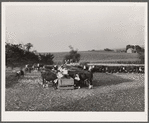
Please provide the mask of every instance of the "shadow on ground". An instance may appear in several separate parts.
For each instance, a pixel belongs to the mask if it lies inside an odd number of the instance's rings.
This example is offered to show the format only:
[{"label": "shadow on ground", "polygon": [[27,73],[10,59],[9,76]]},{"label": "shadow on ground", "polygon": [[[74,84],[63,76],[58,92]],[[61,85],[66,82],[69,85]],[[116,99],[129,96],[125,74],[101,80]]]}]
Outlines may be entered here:
[{"label": "shadow on ground", "polygon": [[25,73],[25,75],[23,76],[18,77],[20,78],[16,77],[16,73],[14,72],[10,72],[12,73],[8,72],[10,73],[6,72],[6,88],[9,88],[15,86],[15,84],[19,83],[19,80],[24,79],[26,81],[32,80],[31,81],[35,80],[39,78],[39,76],[32,72],[33,73]]},{"label": "shadow on ground", "polygon": [[123,78],[119,76],[114,75],[114,74],[100,73],[94,73],[93,82],[94,87],[101,86],[114,85],[127,82],[133,82],[134,80],[133,79],[129,79]]},{"label": "shadow on ground", "polygon": [[[99,93],[93,96],[88,96],[84,98],[78,99],[80,100],[75,100],[71,102],[66,102],[61,104],[61,105],[56,106],[55,107],[53,102],[52,106],[36,109],[39,111],[124,111],[122,112],[129,111],[129,112],[136,111],[144,111],[144,87],[140,87],[138,88],[133,88],[124,90],[120,90],[108,93]],[[54,99],[53,101],[55,102]]]},{"label": "shadow on ground", "polygon": [[19,78],[15,77],[15,75],[8,75],[10,76],[6,76],[6,88],[9,88],[13,86],[18,83],[18,79]]}]

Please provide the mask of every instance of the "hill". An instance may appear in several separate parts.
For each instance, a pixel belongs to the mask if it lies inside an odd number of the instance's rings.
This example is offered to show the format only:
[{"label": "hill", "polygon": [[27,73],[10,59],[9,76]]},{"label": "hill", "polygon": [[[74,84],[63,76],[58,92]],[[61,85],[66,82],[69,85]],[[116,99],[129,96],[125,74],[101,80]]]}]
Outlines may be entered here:
[{"label": "hill", "polygon": [[[80,51],[77,53],[80,53],[81,57],[80,62],[92,62],[107,63],[126,63],[124,62],[129,63],[138,62],[140,61],[138,57],[138,54],[137,53],[133,53],[129,54],[124,52],[117,52],[101,51]],[[63,59],[65,55],[69,53],[70,52],[52,52],[50,53],[54,55],[54,61],[55,63],[59,63],[62,62]]]}]

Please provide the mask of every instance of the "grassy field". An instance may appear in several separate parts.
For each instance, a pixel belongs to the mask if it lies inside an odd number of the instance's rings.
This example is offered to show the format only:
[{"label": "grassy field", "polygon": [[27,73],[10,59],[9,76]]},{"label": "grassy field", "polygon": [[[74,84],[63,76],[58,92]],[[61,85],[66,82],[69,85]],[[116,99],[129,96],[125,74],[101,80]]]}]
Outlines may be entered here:
[{"label": "grassy field", "polygon": [[[136,53],[127,53],[121,52],[123,53],[113,52],[97,51],[83,51],[79,52],[81,56],[80,62],[105,62],[103,63],[108,62],[112,63],[117,62],[126,62],[133,61],[131,62],[138,61],[139,61],[138,56],[138,54]],[[52,53],[54,56],[54,62],[62,62],[63,59],[66,54],[68,54],[68,52],[59,52],[57,53]]]},{"label": "grassy field", "polygon": [[[18,80],[11,80],[11,85],[7,87],[5,92],[6,96],[5,105],[5,110],[8,111],[144,111],[144,74],[130,74],[124,73],[120,74],[116,73],[114,74],[98,73],[94,73],[94,77],[93,82],[94,88],[89,90],[86,86],[80,89],[70,90],[54,90],[52,86],[45,88],[44,89],[41,85],[41,80],[40,73],[36,71],[35,71],[31,73],[26,73],[24,77],[23,77]],[[11,74],[7,74],[8,72],[7,70],[6,74],[8,79],[12,75]],[[7,82],[9,80],[7,79],[6,79]]]}]

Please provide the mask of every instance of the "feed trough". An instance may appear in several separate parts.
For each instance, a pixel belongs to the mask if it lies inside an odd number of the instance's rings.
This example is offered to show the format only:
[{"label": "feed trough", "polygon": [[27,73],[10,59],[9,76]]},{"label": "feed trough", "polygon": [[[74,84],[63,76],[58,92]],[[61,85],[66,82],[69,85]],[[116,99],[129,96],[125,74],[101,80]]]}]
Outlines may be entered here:
[{"label": "feed trough", "polygon": [[69,76],[65,76],[63,77],[58,79],[58,89],[74,89],[74,79]]}]

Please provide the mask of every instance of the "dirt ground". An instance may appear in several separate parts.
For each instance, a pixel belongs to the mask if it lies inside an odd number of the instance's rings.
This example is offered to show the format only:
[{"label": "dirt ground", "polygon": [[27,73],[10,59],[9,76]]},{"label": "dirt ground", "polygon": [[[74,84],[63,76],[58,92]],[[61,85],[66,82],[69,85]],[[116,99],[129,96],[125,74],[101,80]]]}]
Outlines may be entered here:
[{"label": "dirt ground", "polygon": [[[102,73],[94,73],[93,85],[93,89],[88,89],[88,87],[84,87],[80,89],[68,90],[55,90],[50,84],[50,87],[43,88],[41,84],[41,81],[40,72],[35,71],[31,73],[25,73],[25,76],[20,78],[19,80],[14,80],[15,82],[6,88],[5,94],[6,98],[5,103],[5,110],[8,111],[144,111],[144,74],[132,73],[116,73],[112,74]],[[8,80],[12,83],[14,81]]]}]

